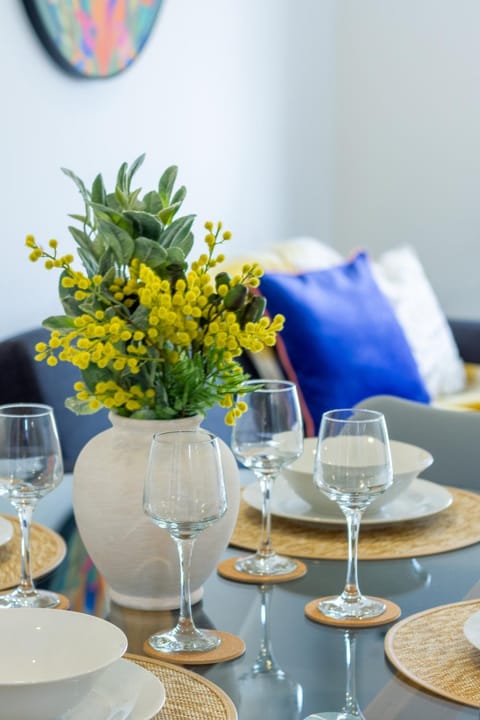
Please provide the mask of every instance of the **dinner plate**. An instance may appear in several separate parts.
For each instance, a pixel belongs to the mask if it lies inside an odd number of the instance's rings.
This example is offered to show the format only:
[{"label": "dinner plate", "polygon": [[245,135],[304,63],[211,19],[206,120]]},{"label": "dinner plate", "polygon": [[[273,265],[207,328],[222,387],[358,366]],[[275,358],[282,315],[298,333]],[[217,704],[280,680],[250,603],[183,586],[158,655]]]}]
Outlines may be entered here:
[{"label": "dinner plate", "polygon": [[14,530],[12,523],[4,517],[0,516],[0,546],[2,546],[9,542],[13,536]]},{"label": "dinner plate", "polygon": [[85,698],[73,709],[62,715],[61,720],[118,720],[150,720],[161,708],[165,701],[165,690],[161,681],[150,672],[129,660],[120,659],[107,668]]},{"label": "dinner plate", "polygon": [[[438,513],[449,507],[453,499],[446,487],[419,478],[414,480],[406,491],[390,503],[379,508],[371,508],[366,510],[362,519],[362,527],[371,527],[388,524],[404,522],[424,518]],[[275,482],[271,499],[271,509],[272,515],[307,523],[330,525],[345,525],[345,519],[339,507],[332,501],[332,508],[330,513],[319,514],[313,511],[311,505],[300,498],[291,488],[286,479],[280,476]],[[243,499],[251,506],[258,510],[262,509],[262,494],[258,483],[252,483],[243,489]]]},{"label": "dinner plate", "polygon": [[480,612],[476,612],[468,618],[464,624],[463,628],[465,637],[472,645],[478,649],[480,649]]}]

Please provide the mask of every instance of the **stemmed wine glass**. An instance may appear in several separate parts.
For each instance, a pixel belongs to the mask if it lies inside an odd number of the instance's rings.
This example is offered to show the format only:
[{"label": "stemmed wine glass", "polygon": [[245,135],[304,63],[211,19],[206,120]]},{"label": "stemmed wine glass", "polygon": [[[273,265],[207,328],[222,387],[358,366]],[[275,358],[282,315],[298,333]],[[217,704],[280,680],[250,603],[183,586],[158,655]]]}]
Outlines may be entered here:
[{"label": "stemmed wine glass", "polygon": [[248,409],[237,419],[232,431],[231,447],[235,455],[247,468],[251,469],[259,481],[262,494],[262,515],[260,541],[256,553],[236,561],[234,569],[253,575],[284,575],[296,570],[297,564],[294,559],[280,556],[273,550],[271,538],[271,514],[270,501],[274,482],[284,466],[293,462],[303,452],[303,427],[299,400],[296,387],[293,382],[273,380],[251,380],[244,383],[245,388],[255,388],[242,397],[248,405]]},{"label": "stemmed wine glass", "polygon": [[18,403],[0,406],[0,495],[6,495],[17,512],[21,531],[21,581],[16,589],[0,595],[0,608],[21,607],[33,607],[52,608],[60,604],[60,597],[54,592],[36,589],[32,578],[30,544],[30,530],[33,513],[37,502],[44,496],[58,486],[63,477],[63,465],[60,445],[53,410],[49,405]]},{"label": "stemmed wine glass", "polygon": [[177,547],[180,565],[180,605],[179,616],[176,626],[171,630],[152,635],[148,641],[153,650],[167,653],[188,652],[203,652],[216,648],[220,643],[220,638],[213,632],[196,628],[192,616],[190,586],[190,566],[195,539],[200,532],[222,518],[227,508],[227,499],[218,440],[212,433],[200,429],[159,433],[154,435],[150,451],[144,489],[144,512],[157,526],[168,530]]},{"label": "stemmed wine glass", "polygon": [[348,536],[348,562],[345,588],[337,598],[320,601],[317,608],[327,616],[339,619],[358,619],[378,616],[387,609],[384,603],[362,595],[359,589],[357,563],[359,530],[363,512],[373,499],[386,490],[393,482],[392,464],[386,423],[383,414],[376,411],[356,409],[340,409],[324,413],[321,420],[314,466],[314,482],[325,495],[336,502],[346,516]]}]

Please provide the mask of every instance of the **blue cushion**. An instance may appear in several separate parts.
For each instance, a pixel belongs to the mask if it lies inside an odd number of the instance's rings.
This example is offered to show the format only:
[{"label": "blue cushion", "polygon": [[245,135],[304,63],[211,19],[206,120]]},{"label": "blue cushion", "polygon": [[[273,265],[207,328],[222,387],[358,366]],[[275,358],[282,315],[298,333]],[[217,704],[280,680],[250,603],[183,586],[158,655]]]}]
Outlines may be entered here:
[{"label": "blue cushion", "polygon": [[359,253],[354,259],[342,265],[327,269],[297,274],[274,272],[266,273],[261,280],[260,290],[266,299],[269,314],[282,313],[286,318],[285,328],[280,335],[277,350],[287,376],[296,381],[301,391],[307,434],[317,433],[322,413],[330,409],[350,407],[371,395],[388,394],[427,403],[430,399],[403,331],[396,318],[392,307],[374,280],[367,253]]}]

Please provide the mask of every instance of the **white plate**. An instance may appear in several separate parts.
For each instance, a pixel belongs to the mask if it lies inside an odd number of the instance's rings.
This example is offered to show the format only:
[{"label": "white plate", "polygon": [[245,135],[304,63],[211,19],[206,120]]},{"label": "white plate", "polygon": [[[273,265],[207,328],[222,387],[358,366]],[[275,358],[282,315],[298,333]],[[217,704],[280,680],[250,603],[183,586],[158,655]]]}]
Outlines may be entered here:
[{"label": "white plate", "polygon": [[463,628],[465,637],[472,645],[478,649],[480,649],[480,612],[476,612],[468,618],[464,624]]},{"label": "white plate", "polygon": [[[362,527],[375,526],[408,521],[427,517],[436,514],[449,507],[453,500],[451,495],[445,487],[426,480],[415,479],[405,493],[388,504],[378,509],[367,509],[362,520]],[[279,477],[275,482],[271,500],[271,511],[273,515],[307,523],[333,525],[345,525],[345,519],[341,511],[333,501],[331,513],[321,515],[314,512],[311,506],[299,497],[291,488],[285,478]],[[252,507],[261,510],[262,504],[262,495],[258,483],[254,483],[245,487],[243,491],[243,499]]]},{"label": "white plate", "polygon": [[0,546],[2,546],[9,542],[13,536],[14,530],[12,523],[5,518],[0,516]]},{"label": "white plate", "polygon": [[165,702],[165,690],[161,681],[150,672],[129,660],[121,659],[111,665],[101,676],[98,681],[80,704],[63,715],[61,720],[114,720],[150,720],[158,712]]}]

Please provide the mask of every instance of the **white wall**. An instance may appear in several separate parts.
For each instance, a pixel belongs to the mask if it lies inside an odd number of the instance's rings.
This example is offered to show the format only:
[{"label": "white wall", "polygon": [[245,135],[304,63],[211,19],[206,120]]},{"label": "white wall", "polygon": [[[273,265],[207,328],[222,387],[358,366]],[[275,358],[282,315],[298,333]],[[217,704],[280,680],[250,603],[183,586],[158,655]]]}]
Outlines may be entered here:
[{"label": "white wall", "polygon": [[222,219],[234,234],[230,252],[269,242],[284,235],[286,169],[284,155],[288,98],[285,92],[286,61],[282,50],[289,44],[286,37],[288,1],[222,0],[165,0],[153,34],[137,61],[124,73],[108,80],[92,81],[71,78],[55,66],[37,40],[20,2],[1,3],[0,42],[7,62],[0,64],[0,79],[4,100],[0,119],[3,165],[0,181],[2,216],[3,253],[1,337],[38,324],[44,316],[58,311],[55,276],[30,262],[22,242],[29,231],[42,241],[56,236],[64,248],[70,244],[67,213],[82,211],[82,202],[73,184],[59,169],[69,167],[88,182],[101,170],[110,184],[119,165],[146,151],[148,157],[138,176],[145,190],[155,185],[163,169],[172,163],[179,166],[179,180],[189,188],[185,210],[198,213],[198,233],[201,238],[203,221]]},{"label": "white wall", "polygon": [[28,262],[23,237],[31,231],[42,241],[55,236],[65,248],[72,246],[67,230],[68,213],[81,211],[82,203],[72,183],[59,171],[63,165],[90,181],[100,169],[110,184],[120,163],[146,151],[148,157],[138,177],[144,189],[153,185],[167,164],[178,164],[180,181],[188,187],[186,210],[198,213],[198,236],[205,219],[222,219],[235,234],[228,255],[300,234],[313,234],[345,251],[363,245],[376,252],[403,242],[414,243],[447,312],[477,318],[480,217],[480,5],[477,0],[204,0],[164,0],[154,32],[138,60],[124,73],[110,80],[90,81],[71,78],[53,64],[35,36],[20,2],[3,2],[0,9],[0,38],[4,59],[0,71],[3,100],[0,121],[1,154],[2,264],[0,338],[38,324],[44,316],[58,311],[55,276]]},{"label": "white wall", "polygon": [[480,317],[480,286],[477,269],[480,258],[480,2],[472,0],[342,0],[338,26],[335,113],[335,149],[336,171],[334,192],[335,239],[341,249],[366,245],[375,252],[405,242],[415,245],[445,309],[453,316]]}]

